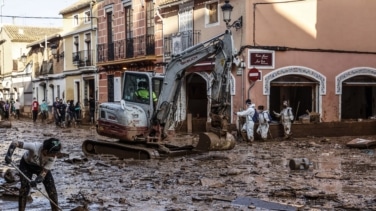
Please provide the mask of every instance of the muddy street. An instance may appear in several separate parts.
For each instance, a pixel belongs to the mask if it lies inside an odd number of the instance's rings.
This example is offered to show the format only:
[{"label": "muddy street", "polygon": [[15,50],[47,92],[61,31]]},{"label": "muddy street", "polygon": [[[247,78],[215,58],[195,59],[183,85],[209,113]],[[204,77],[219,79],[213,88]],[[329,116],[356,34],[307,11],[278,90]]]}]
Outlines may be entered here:
[{"label": "muddy street", "polygon": [[[88,210],[273,210],[376,210],[376,164],[375,149],[356,149],[347,147],[346,143],[357,137],[310,137],[285,141],[275,139],[264,142],[256,142],[251,146],[239,141],[233,150],[152,160],[120,160],[116,157],[105,155],[85,156],[81,149],[82,142],[87,139],[107,139],[96,134],[94,127],[84,126],[77,128],[58,128],[52,124],[34,124],[30,121],[12,121],[12,128],[0,128],[2,138],[0,144],[1,165],[0,192],[0,210],[18,210],[17,197],[19,185],[16,172],[16,182],[10,183],[5,181],[4,173],[15,169],[5,164],[4,159],[8,147],[12,140],[41,141],[50,137],[56,137],[62,140],[64,157],[60,158],[52,171],[58,191],[60,208],[64,211],[86,206]],[[27,205],[27,210],[50,210],[49,200],[38,191],[34,189],[31,194],[31,199]],[[290,161],[295,158],[305,158],[308,166],[295,170],[290,170]],[[16,149],[13,155],[13,160],[18,163],[23,153],[22,149]],[[375,140],[376,136],[360,137]],[[37,185],[43,190],[44,185]]]}]

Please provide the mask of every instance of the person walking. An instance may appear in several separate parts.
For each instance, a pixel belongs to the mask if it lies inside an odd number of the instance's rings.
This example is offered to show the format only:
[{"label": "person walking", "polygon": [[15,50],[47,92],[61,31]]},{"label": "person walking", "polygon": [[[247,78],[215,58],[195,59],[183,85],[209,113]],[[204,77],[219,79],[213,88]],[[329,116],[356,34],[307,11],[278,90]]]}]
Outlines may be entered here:
[{"label": "person walking", "polygon": [[32,106],[32,110],[33,122],[35,123],[37,119],[37,117],[39,110],[39,104],[35,97],[33,99]]},{"label": "person walking", "polygon": [[[14,165],[12,162],[12,156],[16,148],[19,148],[27,150],[23,155],[20,162],[19,166],[21,186],[19,190],[19,202],[18,200],[19,207],[19,211],[24,211],[26,207],[27,198],[30,192],[30,187],[36,187],[38,183],[43,183],[44,186],[50,200],[51,210],[56,211],[61,209],[58,206],[58,197],[53,177],[51,171],[57,158],[57,156],[60,152],[61,148],[61,144],[59,139],[54,138],[50,138],[42,142],[44,143],[36,142],[31,143],[16,140],[11,143],[7,151],[5,158],[5,163]],[[37,175],[36,180],[32,180],[33,175]]]},{"label": "person walking", "polygon": [[273,112],[276,117],[280,117],[281,118],[280,120],[284,128],[284,138],[286,139],[290,138],[292,134],[291,131],[291,125],[294,118],[292,110],[292,108],[288,106],[288,102],[287,101],[283,101],[282,109],[280,113],[278,113],[274,111]]},{"label": "person walking", "polygon": [[5,120],[9,120],[10,113],[11,109],[11,106],[8,100],[7,100],[3,106],[4,112],[4,118]]},{"label": "person walking", "polygon": [[16,101],[14,103],[15,115],[15,119],[19,119],[20,117],[20,106],[21,106],[18,99],[16,99]]},{"label": "person walking", "polygon": [[268,135],[269,129],[269,124],[271,120],[271,118],[269,112],[266,110],[264,110],[264,106],[263,105],[259,105],[258,108],[258,119],[259,124],[257,129],[256,132],[261,135],[261,139],[264,140],[266,140]]},{"label": "person walking", "polygon": [[59,99],[57,96],[54,103],[53,101],[53,113],[55,121],[56,126],[59,126],[60,124],[60,115],[61,117],[59,110],[60,104]]},{"label": "person walking", "polygon": [[91,96],[90,95],[89,106],[90,122],[92,124],[94,124],[95,118],[94,120],[95,112],[95,101],[93,97]]},{"label": "person walking", "polygon": [[243,134],[246,132],[247,136],[246,141],[250,142],[251,145],[254,140],[254,124],[253,117],[255,113],[255,104],[252,104],[251,100],[249,99],[248,98],[245,102],[247,108],[245,110],[238,112],[234,112],[235,115],[245,117],[245,122],[243,125],[242,130],[242,134],[244,140],[245,138]]},{"label": "person walking", "polygon": [[43,122],[47,119],[48,115],[48,106],[47,102],[43,99],[41,104],[40,106],[42,121]]},{"label": "person walking", "polygon": [[60,116],[60,125],[61,127],[65,127],[66,113],[67,106],[63,101],[63,99],[60,99],[59,105],[58,108]]}]

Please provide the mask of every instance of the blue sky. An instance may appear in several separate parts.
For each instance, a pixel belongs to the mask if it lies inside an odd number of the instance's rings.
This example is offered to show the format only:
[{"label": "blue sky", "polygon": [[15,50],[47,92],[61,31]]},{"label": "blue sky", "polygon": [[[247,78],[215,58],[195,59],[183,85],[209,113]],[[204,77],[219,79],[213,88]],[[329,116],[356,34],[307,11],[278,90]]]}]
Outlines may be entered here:
[{"label": "blue sky", "polygon": [[26,16],[31,17],[56,17],[61,18],[62,16],[58,14],[61,10],[80,0],[0,0],[0,15],[5,16],[23,16],[20,18],[0,17],[1,24],[29,25],[27,26],[62,27],[62,19],[48,19],[26,18],[21,18]]}]

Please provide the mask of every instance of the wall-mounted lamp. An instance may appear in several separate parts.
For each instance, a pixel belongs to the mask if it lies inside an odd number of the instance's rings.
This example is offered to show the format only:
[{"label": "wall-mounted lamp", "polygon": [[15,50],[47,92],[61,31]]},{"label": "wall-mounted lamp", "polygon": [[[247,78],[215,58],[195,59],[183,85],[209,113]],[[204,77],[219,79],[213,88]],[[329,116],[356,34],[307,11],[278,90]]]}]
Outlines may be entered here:
[{"label": "wall-mounted lamp", "polygon": [[23,53],[20,60],[21,60],[21,62],[25,65],[27,61],[27,55],[26,57],[25,53]]},{"label": "wall-mounted lamp", "polygon": [[237,30],[241,28],[242,28],[242,16],[235,21],[231,24],[230,25],[231,17],[231,13],[233,9],[233,7],[229,2],[229,0],[226,0],[224,5],[221,6],[221,7],[223,14],[223,20],[226,24],[227,29],[231,29],[229,28],[233,27]]},{"label": "wall-mounted lamp", "polygon": [[54,43],[55,44],[51,44],[50,49],[51,49],[51,53],[56,60],[57,58],[57,63],[59,60],[59,58],[63,58],[64,56],[64,52],[63,52],[59,54],[58,49],[58,45]]}]

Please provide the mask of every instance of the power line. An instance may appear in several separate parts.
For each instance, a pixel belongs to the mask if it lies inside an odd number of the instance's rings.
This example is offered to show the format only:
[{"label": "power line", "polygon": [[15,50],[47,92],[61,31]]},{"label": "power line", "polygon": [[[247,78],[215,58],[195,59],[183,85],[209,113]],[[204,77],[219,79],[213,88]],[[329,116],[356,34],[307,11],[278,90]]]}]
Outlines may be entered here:
[{"label": "power line", "polygon": [[[62,19],[60,20],[67,19],[74,19],[73,17],[71,18],[54,17],[44,17],[28,16],[18,16],[4,15],[0,15],[0,17],[12,18],[27,19]],[[80,17],[82,18],[78,18],[80,19],[84,19],[86,17]],[[90,17],[93,18],[95,17]]]}]

